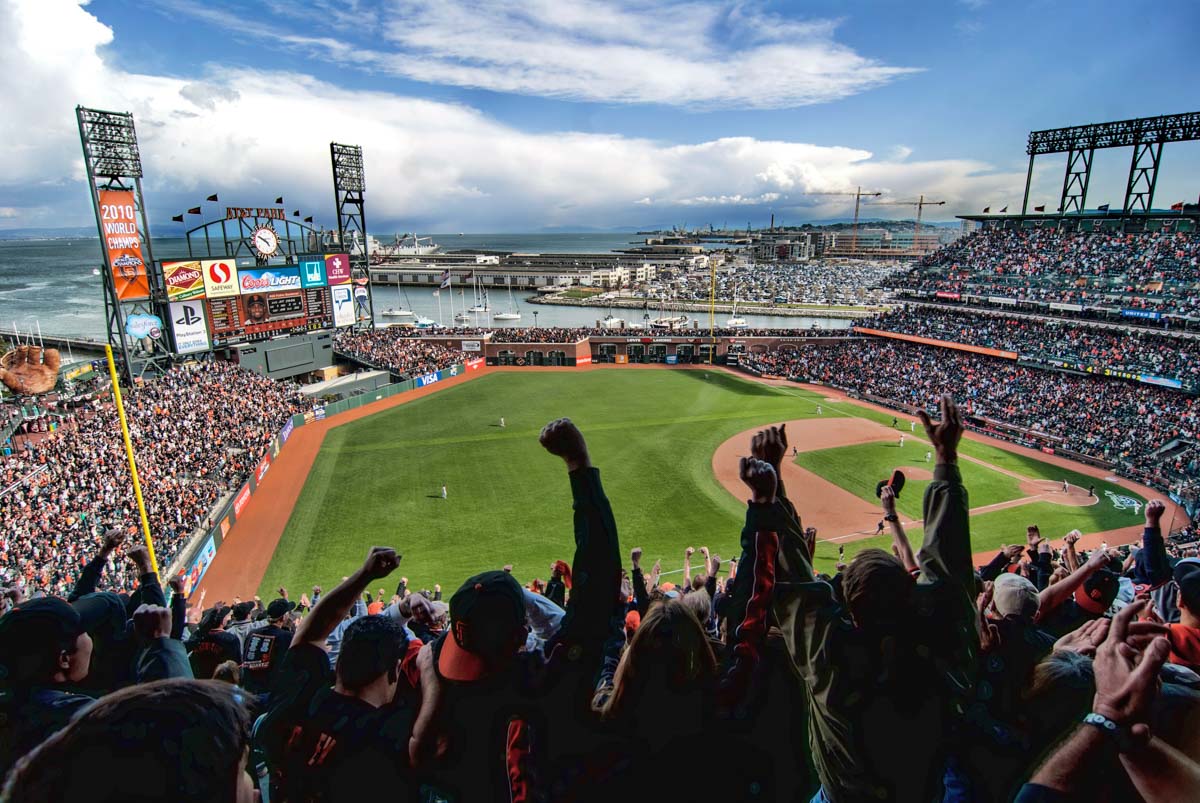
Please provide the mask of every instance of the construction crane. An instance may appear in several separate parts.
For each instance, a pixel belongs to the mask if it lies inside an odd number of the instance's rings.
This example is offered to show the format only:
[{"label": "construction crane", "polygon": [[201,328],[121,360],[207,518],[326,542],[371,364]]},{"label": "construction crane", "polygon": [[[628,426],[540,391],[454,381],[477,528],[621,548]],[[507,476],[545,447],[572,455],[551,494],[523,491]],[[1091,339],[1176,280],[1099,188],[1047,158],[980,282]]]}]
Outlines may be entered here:
[{"label": "construction crane", "polygon": [[861,186],[856,188],[856,192],[807,192],[803,194],[808,195],[847,196],[855,197],[855,206],[852,236],[852,249],[853,253],[857,254],[858,248],[858,233],[859,211],[862,197],[874,197],[881,196],[882,192],[863,192]]},{"label": "construction crane", "polygon": [[916,218],[913,243],[913,249],[914,253],[918,251],[918,242],[920,231],[922,214],[924,206],[945,205],[946,201],[936,201],[926,200],[924,196],[920,195],[918,201],[886,201],[868,202],[868,204],[875,205],[896,205],[913,206],[917,207],[918,211]]}]

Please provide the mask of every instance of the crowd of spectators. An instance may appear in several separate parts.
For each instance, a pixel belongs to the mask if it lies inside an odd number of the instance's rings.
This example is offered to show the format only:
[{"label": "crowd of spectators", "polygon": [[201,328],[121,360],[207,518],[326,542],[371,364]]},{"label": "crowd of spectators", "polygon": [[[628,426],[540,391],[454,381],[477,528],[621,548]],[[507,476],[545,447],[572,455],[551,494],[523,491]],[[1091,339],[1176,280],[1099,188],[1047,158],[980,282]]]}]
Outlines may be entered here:
[{"label": "crowd of spectators", "polygon": [[[124,392],[124,401],[157,559],[166,567],[223,496],[244,482],[288,417],[305,409],[296,385],[271,380],[226,362],[208,361],[172,369],[163,376],[143,381]],[[0,487],[8,490],[0,499],[0,580],[5,585],[66,595],[101,542],[103,529],[112,522],[137,523],[138,517],[115,406],[106,396],[73,408],[63,407],[56,431],[23,439],[12,453],[0,458]],[[119,590],[130,590],[137,579],[122,562],[109,565],[110,586]]]},{"label": "crowd of spectators", "polygon": [[1177,438],[1194,444],[1200,434],[1200,399],[1177,391],[1125,380],[1066,374],[1018,365],[1015,361],[939,347],[875,337],[791,351],[743,355],[741,364],[763,373],[825,383],[909,408],[919,408],[942,393],[952,393],[963,400],[963,411],[972,419],[1006,424],[1046,438],[1047,444],[1119,465],[1126,475],[1164,487],[1172,484],[1156,454]]},{"label": "crowd of spectators", "polygon": [[[740,328],[718,327],[710,333],[708,327],[690,327],[671,330],[640,328],[548,327],[499,327],[491,329],[468,327],[434,327],[423,329],[408,327],[390,327],[356,334],[353,342],[419,340],[429,338],[485,338],[490,334],[490,343],[575,343],[587,338],[664,335],[679,337],[829,337],[850,336],[854,333],[848,328],[764,328],[746,327]],[[339,350],[352,354],[339,346]]]},{"label": "crowd of spectators", "polygon": [[583,435],[567,418],[546,425],[539,441],[565,467],[563,514],[574,518],[573,559],[555,561],[545,586],[499,566],[466,579],[444,604],[439,593],[389,587],[402,559],[394,548],[372,547],[361,567],[331,590],[291,598],[206,601],[172,577],[169,602],[142,548],[126,551],[140,584],[130,596],[99,592],[106,559],[122,549],[123,533],[112,529],[67,599],[0,591],[0,764],[6,801],[253,801],[257,787],[273,801],[356,801],[380,796],[407,801],[602,801],[645,798],[666,779],[694,777],[719,800],[1061,801],[1187,800],[1200,798],[1200,752],[1194,737],[1200,690],[1200,561],[1161,534],[1162,502],[1146,505],[1144,537],[1133,549],[1080,549],[1076,531],[1055,546],[1033,525],[984,565],[972,565],[968,492],[957,464],[963,416],[947,396],[936,416],[919,415],[938,460],[924,499],[924,542],[915,551],[898,519],[892,487],[880,491],[893,550],[863,549],[829,576],[813,569],[817,532],[802,525],[803,499],[791,500],[779,471],[790,449],[785,427],[771,427],[752,437],[738,470],[748,498],[736,563],[701,548],[702,564],[673,583],[642,567],[642,549],[625,547]]},{"label": "crowd of spectators", "polygon": [[909,274],[889,280],[891,286],[916,290],[970,293],[1035,301],[1149,310],[1180,315],[1193,315],[1200,311],[1200,296],[1194,291],[1200,279],[1200,234],[1165,231],[1132,233],[1059,231],[1051,228],[1024,229],[990,228],[970,234],[922,259]]},{"label": "crowd of spectators", "polygon": [[1162,334],[1150,330],[1103,327],[1078,322],[958,310],[926,305],[897,307],[858,324],[865,327],[945,341],[1015,352],[1019,355],[1129,373],[1176,379],[1186,385],[1200,384],[1200,338]]},{"label": "crowd of spectators", "polygon": [[[764,263],[721,269],[716,274],[716,299],[724,303],[739,301],[769,304],[815,304],[866,305],[879,303],[884,298],[883,281],[904,272],[904,267],[896,262],[807,260],[793,263]],[[686,273],[671,285],[672,297],[677,300],[708,301],[712,291],[712,279],[708,272]]]},{"label": "crowd of spectators", "polygon": [[[396,327],[359,331],[340,330],[335,337],[335,349],[340,353],[366,364],[410,377],[433,373],[463,361],[464,353],[439,342],[414,338],[407,329]],[[427,334],[429,330],[418,330]]]}]

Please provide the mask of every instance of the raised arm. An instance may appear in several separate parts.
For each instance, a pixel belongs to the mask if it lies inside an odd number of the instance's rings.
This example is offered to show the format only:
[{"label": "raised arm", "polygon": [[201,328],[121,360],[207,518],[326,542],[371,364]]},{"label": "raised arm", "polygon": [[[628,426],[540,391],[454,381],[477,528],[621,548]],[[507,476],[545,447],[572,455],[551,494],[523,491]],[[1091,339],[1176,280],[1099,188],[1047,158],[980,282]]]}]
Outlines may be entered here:
[{"label": "raised arm", "polygon": [[1069,571],[1073,572],[1079,568],[1080,564],[1079,558],[1075,546],[1082,534],[1077,528],[1068,533],[1064,538],[1065,549],[1064,550],[1064,560]]},{"label": "raised arm", "polygon": [[1172,579],[1172,571],[1160,525],[1165,509],[1164,503],[1160,500],[1152,500],[1146,506],[1142,548],[1137,552],[1134,576],[1135,582],[1158,586]]},{"label": "raised arm", "polygon": [[951,582],[960,586],[967,604],[973,608],[974,592],[974,569],[972,562],[968,514],[970,502],[957,465],[957,447],[964,431],[959,410],[953,399],[947,394],[941,398],[941,419],[935,424],[924,410],[917,411],[928,438],[935,448],[937,457],[933,480],[926,490],[924,500],[924,541],[918,556],[920,572],[919,583]]},{"label": "raised arm", "polygon": [[361,567],[330,592],[322,597],[313,609],[298,625],[292,644],[311,644],[321,648],[335,628],[350,612],[356,601],[360,601],[364,590],[375,580],[384,578],[398,567],[401,557],[394,549],[385,547],[373,547]]},{"label": "raised arm", "polygon": [[644,574],[639,563],[643,553],[642,547],[632,549],[631,558],[632,565],[631,576],[635,605],[639,615],[644,615],[649,607],[649,595]]},{"label": "raised arm", "polygon": [[1104,566],[1108,559],[1105,550],[1096,549],[1087,562],[1062,581],[1053,584],[1039,592],[1039,603],[1038,620],[1043,619],[1062,604],[1093,574]]},{"label": "raised arm", "polygon": [[685,550],[685,555],[683,561],[683,587],[690,590],[691,578],[691,556],[696,551],[694,547],[689,546]]},{"label": "raised arm", "polygon": [[86,564],[68,598],[68,602],[73,602],[84,595],[95,592],[101,578],[108,559],[123,543],[125,539],[125,532],[120,528],[110,528],[105,533],[101,548],[95,557]]},{"label": "raised arm", "polygon": [[890,528],[893,547],[907,570],[912,573],[919,568],[906,533],[899,519],[896,509],[896,501],[894,491],[890,486],[884,486],[881,491],[881,505]]},{"label": "raised arm", "polygon": [[618,534],[611,507],[601,484],[599,471],[592,466],[585,441],[579,429],[566,417],[551,422],[544,427],[539,438],[541,445],[550,453],[563,459],[568,473],[574,502],[575,551],[572,566],[573,586],[562,625],[552,644],[546,645],[548,654],[559,644],[566,645],[568,660],[599,660],[616,617],[620,585],[620,563]]}]

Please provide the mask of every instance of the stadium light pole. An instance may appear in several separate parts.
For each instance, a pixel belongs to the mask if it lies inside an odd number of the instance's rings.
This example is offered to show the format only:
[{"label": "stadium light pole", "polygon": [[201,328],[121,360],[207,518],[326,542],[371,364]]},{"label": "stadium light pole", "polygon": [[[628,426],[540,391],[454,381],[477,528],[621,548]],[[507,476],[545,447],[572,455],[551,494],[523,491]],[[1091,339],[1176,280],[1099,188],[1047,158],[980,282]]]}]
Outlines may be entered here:
[{"label": "stadium light pole", "polygon": [[539,327],[537,321],[539,312],[536,309],[533,313],[535,321],[535,328]]}]

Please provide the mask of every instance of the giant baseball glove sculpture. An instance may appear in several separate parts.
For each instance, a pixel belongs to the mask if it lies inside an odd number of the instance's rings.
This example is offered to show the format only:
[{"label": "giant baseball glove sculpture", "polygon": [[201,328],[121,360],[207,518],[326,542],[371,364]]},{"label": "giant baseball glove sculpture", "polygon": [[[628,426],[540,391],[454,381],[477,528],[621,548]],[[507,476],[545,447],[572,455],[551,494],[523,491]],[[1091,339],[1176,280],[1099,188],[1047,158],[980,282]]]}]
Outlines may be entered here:
[{"label": "giant baseball glove sculpture", "polygon": [[58,349],[43,349],[39,346],[21,345],[6,354],[0,360],[0,381],[14,393],[22,395],[32,395],[44,393],[53,389],[57,382],[61,359]]}]

